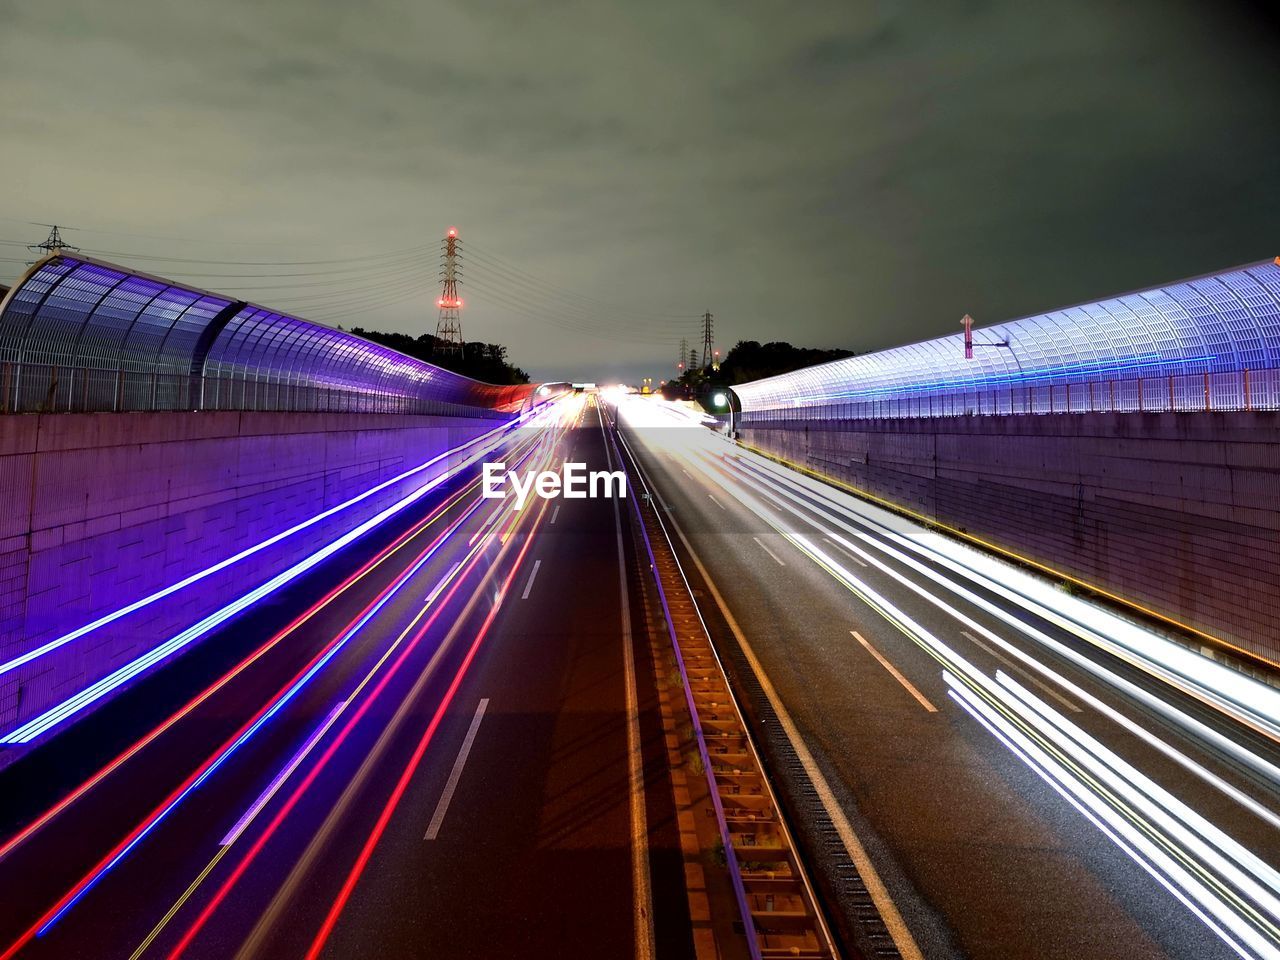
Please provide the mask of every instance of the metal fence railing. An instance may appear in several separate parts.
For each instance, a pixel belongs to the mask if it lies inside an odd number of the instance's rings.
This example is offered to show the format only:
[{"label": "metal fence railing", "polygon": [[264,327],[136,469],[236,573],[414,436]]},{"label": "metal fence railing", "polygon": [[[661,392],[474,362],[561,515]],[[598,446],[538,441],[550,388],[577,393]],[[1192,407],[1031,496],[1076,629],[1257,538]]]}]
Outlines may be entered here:
[{"label": "metal fence railing", "polygon": [[1008,385],[973,391],[937,392],[841,400],[766,409],[746,409],[742,416],[744,422],[817,419],[923,418],[986,415],[1014,415],[1113,412],[1192,412],[1280,410],[1280,369],[1266,369],[1090,381],[1068,384]]},{"label": "metal fence railing", "polygon": [[501,419],[510,415],[497,410],[408,395],[393,395],[352,387],[326,387],[253,378],[225,378],[7,362],[0,365],[0,413],[122,412],[135,411],[244,411],[347,412],[448,415]]}]

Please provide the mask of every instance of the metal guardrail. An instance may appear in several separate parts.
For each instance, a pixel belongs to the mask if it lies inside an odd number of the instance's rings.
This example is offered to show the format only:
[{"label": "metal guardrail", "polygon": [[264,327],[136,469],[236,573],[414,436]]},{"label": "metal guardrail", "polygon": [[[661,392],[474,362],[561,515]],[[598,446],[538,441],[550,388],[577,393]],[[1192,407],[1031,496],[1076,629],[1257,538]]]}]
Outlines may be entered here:
[{"label": "metal guardrail", "polygon": [[822,398],[834,401],[765,409],[747,409],[740,415],[743,422],[819,419],[865,419],[926,418],[991,415],[1026,415],[1103,412],[1202,412],[1280,410],[1280,369],[1267,369],[1115,379],[1064,384],[1010,385],[989,389],[853,399]]},{"label": "metal guardrail", "polygon": [[0,364],[0,413],[35,413],[162,411],[241,411],[336,412],[447,415],[501,419],[507,415],[499,410],[405,395],[392,395],[355,387],[324,387],[253,378],[213,377],[7,362]]}]

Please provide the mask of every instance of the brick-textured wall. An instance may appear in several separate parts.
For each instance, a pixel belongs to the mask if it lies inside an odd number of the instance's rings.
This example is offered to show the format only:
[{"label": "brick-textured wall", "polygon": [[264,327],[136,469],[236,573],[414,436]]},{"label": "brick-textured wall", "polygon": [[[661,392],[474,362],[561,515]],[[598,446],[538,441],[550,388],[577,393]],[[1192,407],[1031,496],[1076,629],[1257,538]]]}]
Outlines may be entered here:
[{"label": "brick-textured wall", "polygon": [[[238,413],[164,413],[0,416],[0,662],[5,662],[367,490],[501,423],[494,420],[361,414]],[[0,731],[10,730],[228,602],[416,488],[444,467],[443,462],[180,592],[0,677]]]},{"label": "brick-textured wall", "polygon": [[741,430],[744,441],[1054,568],[1275,661],[1280,660],[1280,413],[1101,414],[773,423]]}]

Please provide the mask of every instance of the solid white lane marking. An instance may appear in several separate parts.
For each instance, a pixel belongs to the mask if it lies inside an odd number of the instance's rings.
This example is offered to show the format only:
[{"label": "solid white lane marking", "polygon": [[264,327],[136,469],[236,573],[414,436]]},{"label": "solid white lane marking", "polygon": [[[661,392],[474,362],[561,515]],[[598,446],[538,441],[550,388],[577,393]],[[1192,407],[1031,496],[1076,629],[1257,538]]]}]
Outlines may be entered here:
[{"label": "solid white lane marking", "polygon": [[708,497],[722,510],[727,510],[719,500],[712,494],[708,493]]},{"label": "solid white lane marking", "polygon": [[[636,960],[653,960],[655,954],[652,898],[642,745],[639,726],[639,711],[634,662],[634,650],[619,499],[615,496],[612,500],[617,551],[619,592],[621,608],[620,624],[623,642],[624,682],[626,697],[632,876],[634,898],[633,927]],[[606,458],[610,469],[614,466],[610,440],[601,418],[600,425],[605,445]]]},{"label": "solid white lane marking", "polygon": [[927,699],[905,676],[858,632],[854,630],[849,631],[903,687],[929,712],[938,712],[938,708]]},{"label": "solid white lane marking", "polygon": [[490,701],[485,698],[480,700],[476,711],[449,776],[423,839],[434,840],[437,836],[459,781],[480,725]]},{"label": "solid white lane marking", "polygon": [[962,635],[1027,681],[1058,702],[1067,709],[1073,712],[1081,712],[1081,708],[1076,704],[1024,669],[1012,660],[967,631],[961,630]]},{"label": "solid white lane marking", "polygon": [[[855,562],[864,568],[868,566],[866,562],[851,552],[845,551],[846,555]],[[824,536],[820,539],[833,546],[839,546],[827,537]]]},{"label": "solid white lane marking", "polygon": [[561,505],[557,503],[554,508],[549,523],[553,524],[556,522]]},{"label": "solid white lane marking", "polygon": [[540,568],[541,559],[535,561],[522,594],[522,599],[528,599],[534,583],[537,574]]},{"label": "solid white lane marking", "polygon": [[753,540],[773,559],[780,565],[785,566],[786,564],[758,537],[753,536]]}]

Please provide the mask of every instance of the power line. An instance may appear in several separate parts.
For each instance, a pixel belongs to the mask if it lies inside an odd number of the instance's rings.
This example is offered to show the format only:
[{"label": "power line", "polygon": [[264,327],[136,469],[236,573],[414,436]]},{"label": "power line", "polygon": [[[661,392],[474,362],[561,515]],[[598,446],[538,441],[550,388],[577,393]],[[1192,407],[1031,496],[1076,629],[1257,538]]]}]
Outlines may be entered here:
[{"label": "power line", "polygon": [[639,311],[623,305],[609,303],[560,287],[506,261],[483,248],[477,249],[475,243],[468,243],[468,255],[483,262],[487,261],[493,266],[522,278],[531,285],[543,288],[552,293],[578,301],[587,306],[598,309],[603,308],[612,312],[630,314],[642,319],[659,320],[683,320],[686,314],[671,314],[659,312]]},{"label": "power line", "polygon": [[[241,238],[224,240],[214,239],[206,236],[197,238],[172,235],[130,232],[99,227],[89,227],[81,225],[69,226],[63,224],[64,229],[72,230],[78,233],[88,233],[169,242],[192,243],[214,246],[258,246],[279,248],[357,246],[367,249],[370,245],[363,243],[334,244],[326,241],[268,240],[256,240]],[[11,217],[0,216],[0,221],[27,226],[39,226],[48,227],[52,224]]]},{"label": "power line", "polygon": [[496,287],[503,291],[517,296],[529,303],[538,305],[547,312],[578,319],[583,325],[602,326],[612,326],[620,330],[632,330],[638,323],[660,334],[665,330],[668,338],[672,333],[693,330],[694,318],[686,315],[677,321],[667,320],[644,320],[633,317],[618,316],[593,308],[560,300],[529,285],[518,277],[501,272],[494,272],[492,267],[484,266],[477,271],[473,260],[472,288],[478,290],[488,286]]}]

